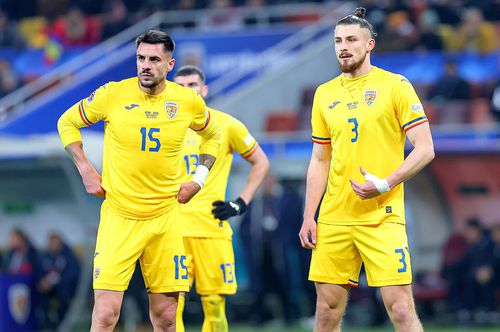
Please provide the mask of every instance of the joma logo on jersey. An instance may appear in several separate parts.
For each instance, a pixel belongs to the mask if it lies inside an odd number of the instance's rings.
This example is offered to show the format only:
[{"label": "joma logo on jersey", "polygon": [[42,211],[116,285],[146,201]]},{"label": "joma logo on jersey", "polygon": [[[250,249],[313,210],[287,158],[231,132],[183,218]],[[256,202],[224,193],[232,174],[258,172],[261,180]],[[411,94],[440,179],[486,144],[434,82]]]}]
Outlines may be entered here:
[{"label": "joma logo on jersey", "polygon": [[367,106],[372,106],[374,103],[376,99],[377,95],[377,91],[375,90],[367,90],[366,92],[365,90],[364,100]]},{"label": "joma logo on jersey", "polygon": [[132,104],[130,105],[126,105],[125,108],[127,110],[131,110],[136,107],[137,107],[141,106],[137,104]]},{"label": "joma logo on jersey", "polygon": [[178,109],[178,104],[175,102],[171,102],[167,101],[166,103],[165,101],[165,109],[167,116],[171,119],[172,119],[176,116]]},{"label": "joma logo on jersey", "polygon": [[334,102],[327,108],[332,109],[340,103],[339,101],[336,101]]}]

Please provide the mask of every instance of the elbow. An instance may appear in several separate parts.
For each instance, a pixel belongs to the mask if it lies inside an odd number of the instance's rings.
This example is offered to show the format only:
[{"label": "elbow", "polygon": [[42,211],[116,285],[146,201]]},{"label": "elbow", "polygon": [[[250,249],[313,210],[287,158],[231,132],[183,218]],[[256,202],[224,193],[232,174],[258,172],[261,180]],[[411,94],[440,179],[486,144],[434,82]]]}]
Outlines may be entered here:
[{"label": "elbow", "polygon": [[270,167],[270,163],[268,158],[266,157],[268,156],[264,156],[264,157],[261,162],[261,168],[264,174],[267,175],[269,173]]},{"label": "elbow", "polygon": [[435,153],[434,148],[432,145],[427,151],[425,158],[426,162],[426,164],[429,164],[435,157]]}]

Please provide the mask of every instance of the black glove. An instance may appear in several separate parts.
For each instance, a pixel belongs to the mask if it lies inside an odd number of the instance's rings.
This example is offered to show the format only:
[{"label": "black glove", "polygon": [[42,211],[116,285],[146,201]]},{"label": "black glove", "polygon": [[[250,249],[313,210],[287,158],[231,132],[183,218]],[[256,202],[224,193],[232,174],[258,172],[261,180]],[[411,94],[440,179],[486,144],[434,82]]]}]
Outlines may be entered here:
[{"label": "black glove", "polygon": [[235,201],[217,201],[213,202],[214,209],[212,211],[213,215],[218,219],[222,220],[226,220],[230,217],[243,214],[247,210],[247,205],[242,198],[238,197]]}]

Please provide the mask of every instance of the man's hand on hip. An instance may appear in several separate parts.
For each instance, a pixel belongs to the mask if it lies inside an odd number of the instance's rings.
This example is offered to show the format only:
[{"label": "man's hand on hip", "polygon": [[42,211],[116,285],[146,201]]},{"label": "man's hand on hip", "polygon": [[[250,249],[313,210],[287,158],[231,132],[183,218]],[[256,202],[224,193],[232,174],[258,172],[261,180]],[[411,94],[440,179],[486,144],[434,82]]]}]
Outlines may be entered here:
[{"label": "man's hand on hip", "polygon": [[185,204],[189,202],[201,189],[200,185],[193,181],[192,181],[185,183],[181,184],[181,186],[178,193],[178,202],[182,204]]}]

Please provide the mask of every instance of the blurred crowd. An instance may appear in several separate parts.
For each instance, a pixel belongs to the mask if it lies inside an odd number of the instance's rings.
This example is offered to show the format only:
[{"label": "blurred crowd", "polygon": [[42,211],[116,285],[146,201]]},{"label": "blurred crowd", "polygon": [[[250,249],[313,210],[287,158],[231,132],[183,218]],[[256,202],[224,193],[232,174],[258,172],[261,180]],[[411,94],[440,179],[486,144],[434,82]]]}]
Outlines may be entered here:
[{"label": "blurred crowd", "polygon": [[71,247],[66,244],[61,235],[55,232],[49,234],[45,248],[37,250],[25,232],[20,229],[13,229],[9,235],[7,247],[2,253],[0,269],[1,275],[15,277],[27,277],[33,299],[27,303],[32,303],[36,319],[36,326],[40,329],[54,330],[64,318],[69,308],[76,291],[81,272],[81,265],[78,257]]},{"label": "blurred crowd", "polygon": [[[357,4],[367,8],[367,18],[378,32],[376,54],[384,54],[398,52],[413,52],[423,54],[430,52],[441,52],[448,55],[439,79],[431,84],[415,84],[432,124],[480,123],[491,123],[500,120],[500,80],[466,80],[456,65],[456,56],[466,53],[485,55],[495,53],[500,43],[500,2],[496,0],[473,1],[469,0],[358,0]],[[273,5],[299,3],[304,1],[266,0],[189,0],[167,1],[149,0],[145,1],[119,0],[91,1],[75,0],[2,0],[0,4],[0,98],[37,77],[20,77],[12,67],[12,56],[3,56],[2,50],[42,49],[46,64],[56,63],[66,49],[95,45],[159,10],[175,10],[214,9],[199,22],[178,23],[186,27],[193,27],[200,24],[231,29],[257,24],[261,17],[249,11],[246,16],[231,11],[242,7],[251,8]],[[305,23],[321,17],[303,12],[304,17],[289,16],[287,20]],[[308,1],[334,4],[334,0]],[[271,16],[266,17],[272,23],[279,22]],[[298,114],[297,124],[308,122],[299,121],[302,115]],[[168,29],[174,27],[170,24],[164,27]]]},{"label": "blurred crowd", "polygon": [[462,323],[477,322],[491,322],[500,323],[500,309],[498,305],[500,301],[500,223],[493,225],[490,229],[486,229],[477,218],[471,218],[462,230],[450,236],[444,247],[442,275],[447,282],[448,288],[448,299],[450,307],[457,315],[458,321]]}]

